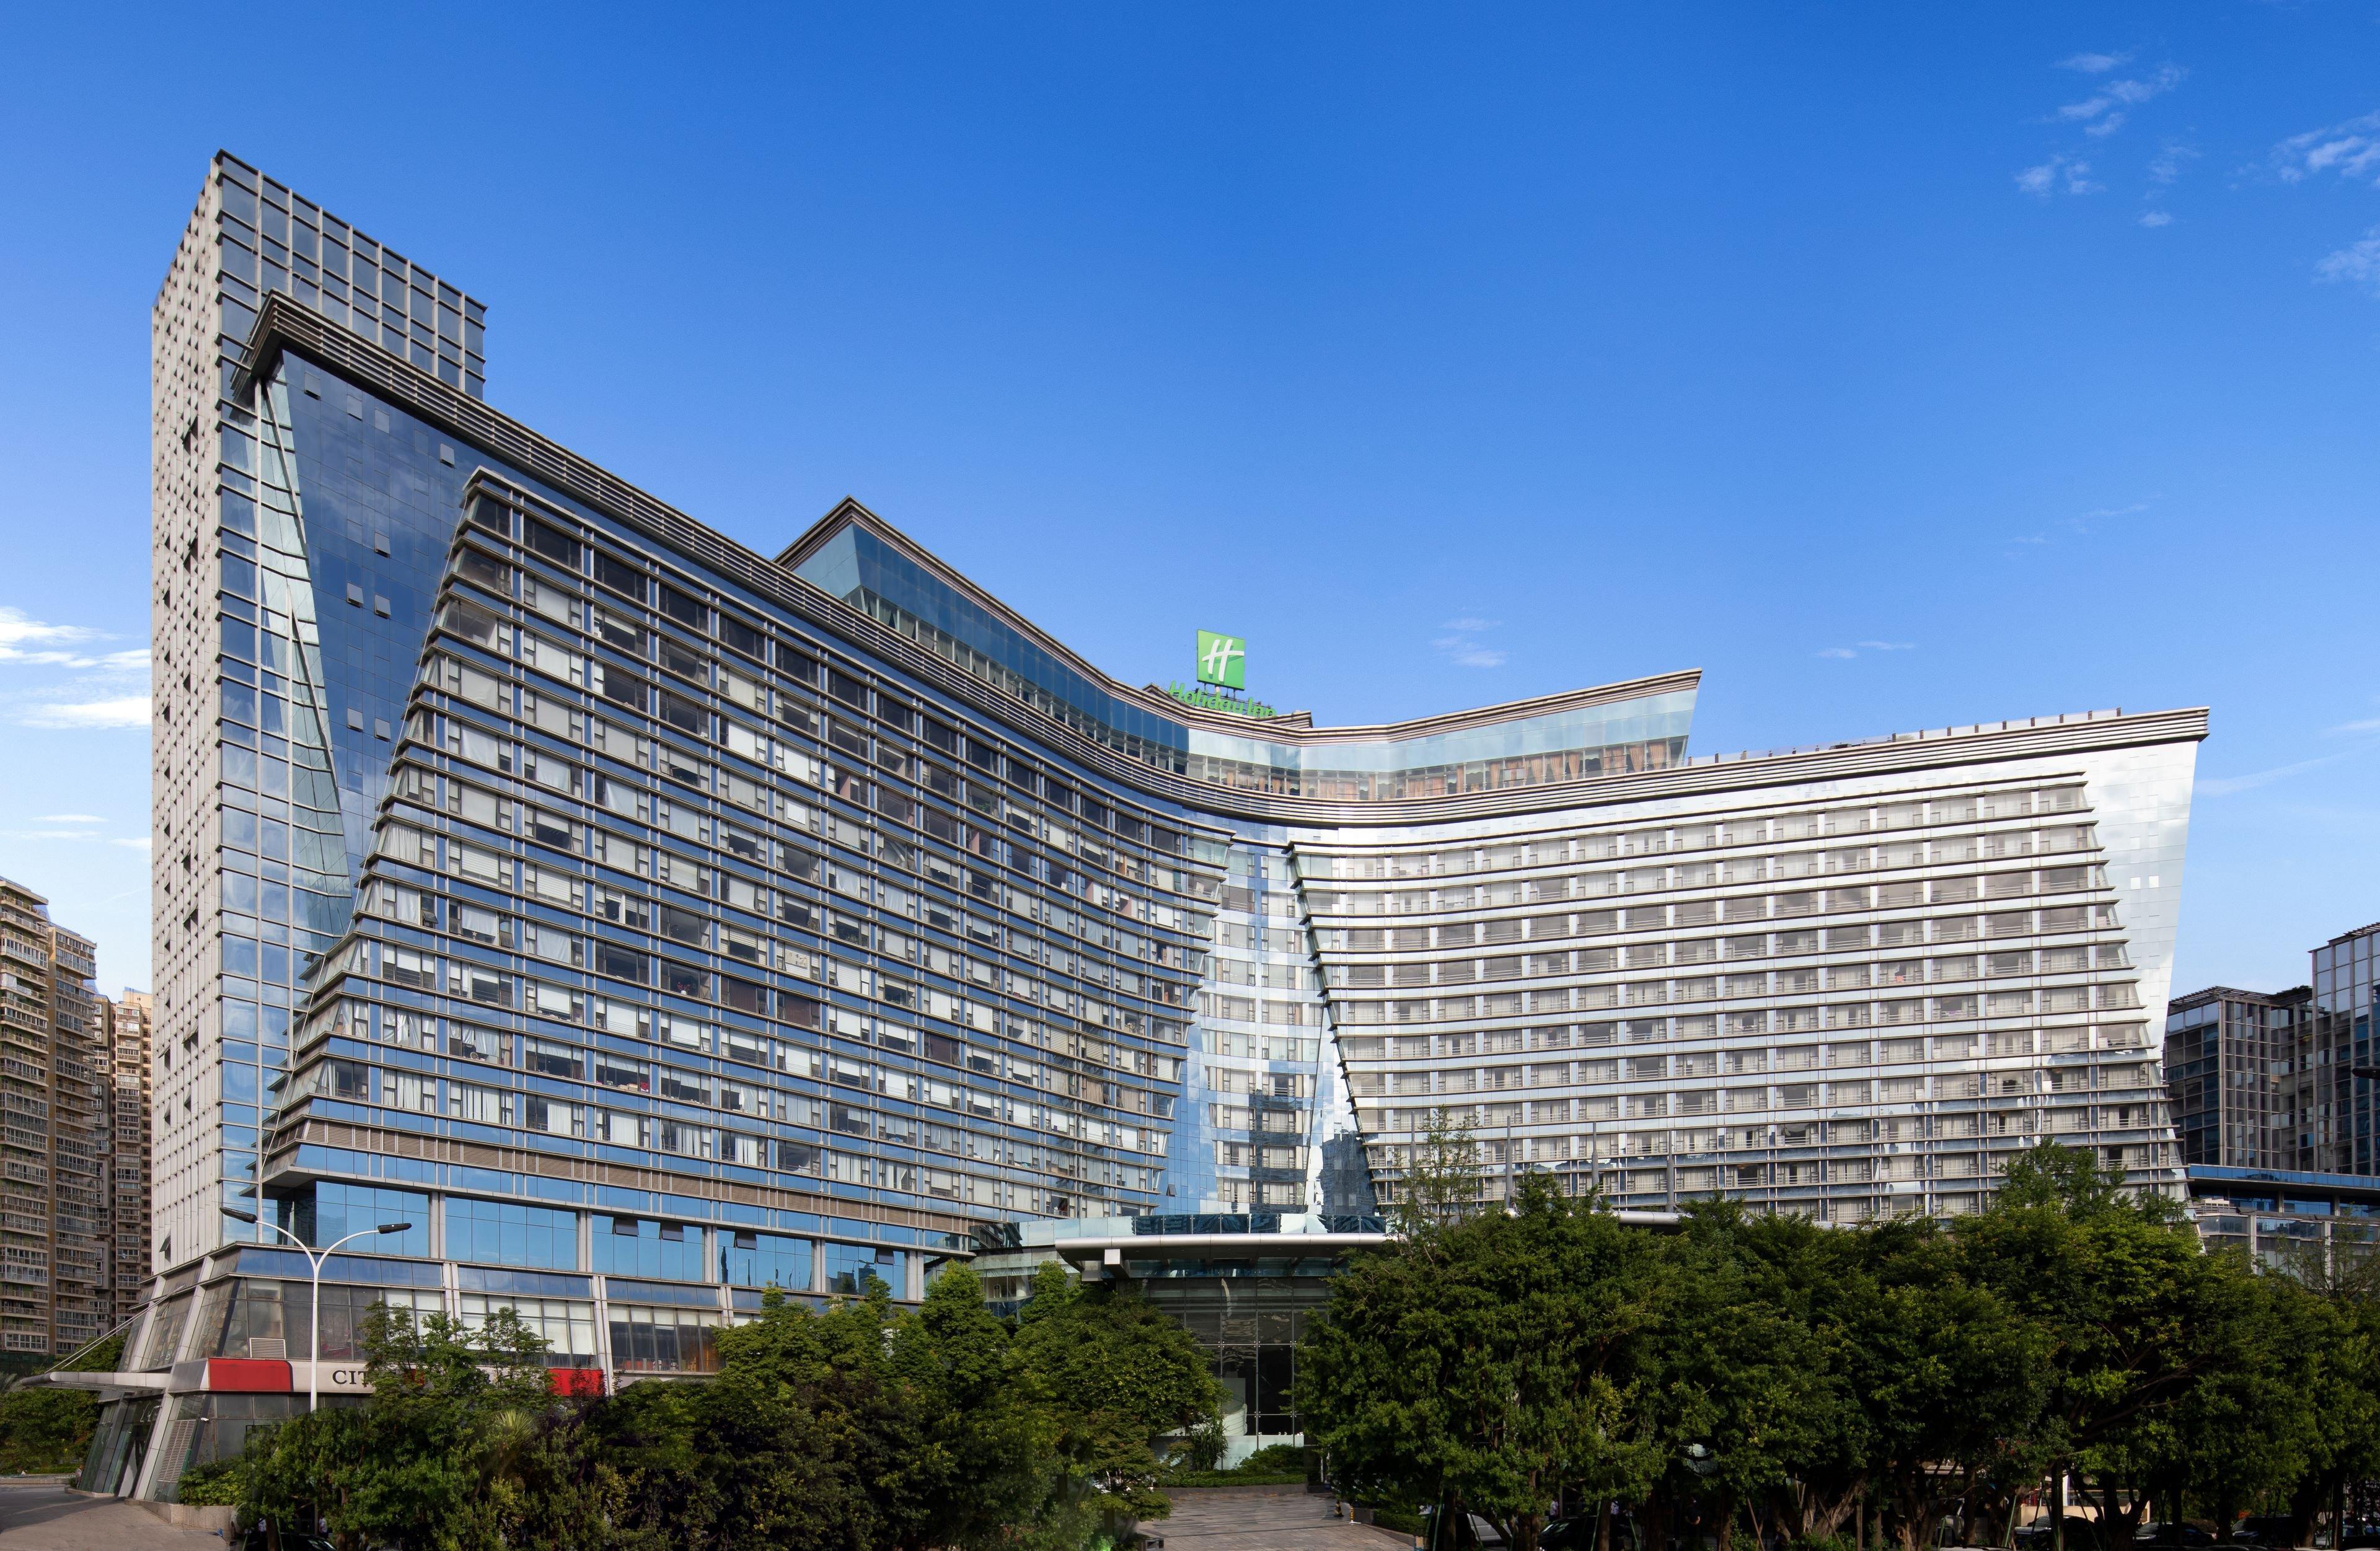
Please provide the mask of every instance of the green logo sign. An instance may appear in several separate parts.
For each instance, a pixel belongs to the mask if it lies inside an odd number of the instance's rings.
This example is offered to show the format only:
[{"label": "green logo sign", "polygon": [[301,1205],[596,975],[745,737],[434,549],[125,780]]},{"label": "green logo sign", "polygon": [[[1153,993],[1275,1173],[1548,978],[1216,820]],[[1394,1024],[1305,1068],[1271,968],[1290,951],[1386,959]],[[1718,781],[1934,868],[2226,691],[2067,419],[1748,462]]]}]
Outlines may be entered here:
[{"label": "green logo sign", "polygon": [[1245,690],[1245,639],[1206,630],[1198,630],[1196,634],[1196,680],[1200,683]]},{"label": "green logo sign", "polygon": [[1281,713],[1265,703],[1201,686],[1188,686],[1176,682],[1167,686],[1164,692],[1186,704],[1203,709],[1257,719],[1272,719]]}]

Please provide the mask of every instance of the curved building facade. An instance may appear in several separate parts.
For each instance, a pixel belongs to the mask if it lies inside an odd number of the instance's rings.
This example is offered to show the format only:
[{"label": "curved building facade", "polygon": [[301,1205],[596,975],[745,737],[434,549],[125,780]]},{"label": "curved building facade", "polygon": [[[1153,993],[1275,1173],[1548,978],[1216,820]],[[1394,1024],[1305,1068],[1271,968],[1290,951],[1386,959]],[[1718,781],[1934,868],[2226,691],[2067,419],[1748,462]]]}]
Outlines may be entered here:
[{"label": "curved building facade", "polygon": [[2166,1000],[2200,711],[2053,717],[1756,757],[1688,753],[1697,675],[1688,672],[1393,725],[1343,728],[1204,708],[1104,674],[856,503],[844,503],[774,557],[751,551],[486,406],[480,305],[226,156],[216,161],[159,304],[156,331],[158,751],[155,1295],[140,1321],[90,1482],[154,1494],[301,1394],[314,1342],[295,1251],[392,1222],[332,1259],[320,1349],[334,1392],[358,1310],[380,1299],[474,1318],[508,1305],[548,1332],[562,1383],[703,1371],[712,1332],[775,1287],[820,1297],[880,1281],[915,1299],[936,1261],[1056,1238],[1030,1225],[1127,1218],[1198,1238],[1202,1220],[1362,1242],[1394,1201],[1409,1149],[1437,1117],[1466,1123],[1485,1148],[1491,1193],[1519,1169],[1548,1169],[1634,1210],[1717,1194],[1838,1220],[1975,1208],[2003,1152],[2047,1136],[2092,1147],[2162,1188],[2179,1179],[2149,1015]]}]

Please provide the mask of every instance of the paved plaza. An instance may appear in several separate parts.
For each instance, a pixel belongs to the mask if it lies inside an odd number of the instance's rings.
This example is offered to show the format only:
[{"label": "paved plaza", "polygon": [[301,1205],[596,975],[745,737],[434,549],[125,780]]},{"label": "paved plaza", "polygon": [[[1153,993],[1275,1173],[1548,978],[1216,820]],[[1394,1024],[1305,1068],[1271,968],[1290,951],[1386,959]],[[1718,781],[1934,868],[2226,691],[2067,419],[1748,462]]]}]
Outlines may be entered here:
[{"label": "paved plaza", "polygon": [[1141,1525],[1145,1532],[1162,1536],[1168,1551],[1411,1551],[1413,1537],[1333,1517],[1333,1499],[1290,1487],[1269,1492],[1243,1488],[1178,1490],[1169,1493],[1174,1510],[1169,1519]]}]

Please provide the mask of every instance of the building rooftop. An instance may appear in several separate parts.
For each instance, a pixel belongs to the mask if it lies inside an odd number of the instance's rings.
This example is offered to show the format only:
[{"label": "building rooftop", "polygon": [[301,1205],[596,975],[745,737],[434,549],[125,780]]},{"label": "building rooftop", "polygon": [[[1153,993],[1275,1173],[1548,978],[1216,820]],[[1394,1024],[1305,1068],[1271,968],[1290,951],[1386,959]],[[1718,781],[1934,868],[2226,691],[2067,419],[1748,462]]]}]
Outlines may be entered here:
[{"label": "building rooftop", "polygon": [[2301,986],[2276,992],[2267,993],[2216,985],[2171,1000],[2168,1004],[2168,1012],[2180,1012],[2220,1000],[2240,1001],[2266,1006],[2290,1005],[2311,1000],[2311,987]]}]

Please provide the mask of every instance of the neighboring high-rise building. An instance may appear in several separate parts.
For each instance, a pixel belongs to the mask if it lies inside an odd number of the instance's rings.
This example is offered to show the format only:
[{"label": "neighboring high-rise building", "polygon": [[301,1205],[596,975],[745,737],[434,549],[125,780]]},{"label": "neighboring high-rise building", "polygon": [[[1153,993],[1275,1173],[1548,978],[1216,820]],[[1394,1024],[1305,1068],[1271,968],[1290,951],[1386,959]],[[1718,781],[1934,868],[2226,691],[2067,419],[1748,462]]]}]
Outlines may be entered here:
[{"label": "neighboring high-rise building", "polygon": [[152,1192],[151,1121],[152,999],[148,993],[127,990],[118,998],[100,1000],[112,1074],[108,1101],[112,1161],[108,1215],[114,1319],[119,1321],[136,1313],[146,1296],[151,1266],[150,1222]]},{"label": "neighboring high-rise building", "polygon": [[92,985],[95,948],[90,939],[51,922],[45,898],[0,878],[0,1351],[64,1354],[97,1338],[113,1323],[108,1241],[108,1067],[104,1027]]},{"label": "neighboring high-rise building", "polygon": [[2168,1073],[2178,1131],[2188,1164],[2368,1176],[2376,1174],[2371,1131],[2374,1097],[2372,1024],[2380,999],[2374,970],[2374,945],[2380,940],[2380,922],[2342,934],[2310,951],[2310,983],[2274,995],[2214,987],[2173,1000],[2168,1012]]},{"label": "neighboring high-rise building", "polygon": [[2375,1157],[2374,1135],[2374,1107],[2380,1087],[2367,1073],[2374,1070],[2373,1024],[2380,1016],[2380,975],[2375,975],[2374,951],[2380,944],[2380,923],[2372,923],[2337,937],[2312,951],[2313,1044],[2312,1106],[2325,1129],[2325,1138],[2338,1171],[2361,1175],[2380,1174],[2380,1157]]},{"label": "neighboring high-rise building", "polygon": [[[157,309],[156,1292],[127,1365],[182,1377],[109,1411],[91,1480],[144,1458],[147,1494],[289,1407],[305,1388],[305,1266],[273,1230],[328,1247],[322,1350],[345,1360],[357,1313],[377,1301],[477,1319],[507,1305],[547,1334],[561,1372],[697,1371],[768,1284],[819,1297],[880,1280],[916,1299],[932,1265],[1062,1222],[1129,1218],[1146,1236],[1301,1225],[1366,1233],[1434,1116],[1470,1124],[1498,1173],[1541,1168],[1642,1208],[1718,1194],[1836,1220],[1977,1208],[2009,1151],[2048,1137],[2093,1148],[2154,1189],[2180,1184],[2149,1009],[2166,1000],[2200,711],[2047,717],[1755,757],[1686,757],[1697,674],[1682,673],[1389,726],[1323,728],[1219,690],[1177,697],[1108,676],[853,502],[771,557],[747,550],[479,402],[477,307],[228,157],[217,158]],[[1240,682],[1243,644],[1208,635],[1201,676]]]},{"label": "neighboring high-rise building", "polygon": [[2311,1032],[2312,991],[2304,986],[2273,995],[2217,986],[2170,1001],[2166,1026],[2165,1068],[2177,1138],[2184,1165],[2285,1169],[2313,1167],[2310,1138],[2301,1154],[2301,1047]]}]

